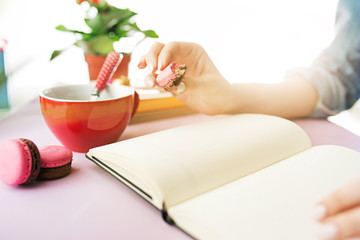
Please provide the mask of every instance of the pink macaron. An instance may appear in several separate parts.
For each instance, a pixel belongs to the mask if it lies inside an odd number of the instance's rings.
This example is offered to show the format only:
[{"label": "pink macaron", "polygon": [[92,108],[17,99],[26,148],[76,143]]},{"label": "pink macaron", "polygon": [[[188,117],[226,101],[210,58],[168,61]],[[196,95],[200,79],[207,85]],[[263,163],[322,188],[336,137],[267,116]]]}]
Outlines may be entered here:
[{"label": "pink macaron", "polygon": [[40,171],[40,156],[39,151],[37,147],[31,140],[21,138],[19,139],[13,139],[7,140],[0,144],[0,180],[4,183],[10,186],[19,185],[24,185],[29,184],[35,180],[38,176]]},{"label": "pink macaron", "polygon": [[171,91],[175,89],[181,82],[186,70],[186,66],[185,64],[171,63],[161,72],[158,75],[156,79],[157,83],[167,91]]},{"label": "pink macaron", "polygon": [[19,139],[9,139],[0,144],[0,181],[10,186],[31,184],[35,179],[55,179],[63,177],[70,173],[73,154],[70,150],[62,146],[43,146],[38,148],[35,143],[28,139],[21,138]]},{"label": "pink macaron", "polygon": [[43,180],[55,179],[63,177],[69,174],[71,170],[71,165],[73,157],[73,152],[63,146],[50,145],[48,146],[43,146],[39,147],[41,158],[41,166],[40,173],[37,179],[45,179]]}]

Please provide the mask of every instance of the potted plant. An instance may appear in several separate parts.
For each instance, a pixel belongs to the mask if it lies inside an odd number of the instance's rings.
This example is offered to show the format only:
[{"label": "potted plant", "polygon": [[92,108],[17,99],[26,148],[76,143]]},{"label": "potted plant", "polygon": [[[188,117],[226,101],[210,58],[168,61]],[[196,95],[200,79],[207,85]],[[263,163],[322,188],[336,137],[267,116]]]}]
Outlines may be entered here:
[{"label": "potted plant", "polygon": [[[142,41],[147,38],[158,38],[158,35],[152,30],[141,30],[132,19],[137,13],[134,12],[128,9],[121,9],[108,4],[106,0],[77,0],[75,1],[85,9],[85,18],[84,20],[89,30],[86,31],[70,29],[62,25],[56,27],[57,30],[65,32],[69,32],[75,34],[78,38],[72,45],[79,47],[83,50],[86,62],[88,63],[90,80],[96,79],[102,65],[108,53],[114,50],[114,43],[119,41],[123,38],[130,37],[137,33],[143,33],[143,38],[133,45],[135,47]],[[131,56],[131,52],[123,52],[124,57],[117,70],[114,75],[114,79],[122,76],[127,78],[128,74],[128,66]],[[60,50],[55,50],[51,56],[51,60],[58,56],[68,48]]]}]

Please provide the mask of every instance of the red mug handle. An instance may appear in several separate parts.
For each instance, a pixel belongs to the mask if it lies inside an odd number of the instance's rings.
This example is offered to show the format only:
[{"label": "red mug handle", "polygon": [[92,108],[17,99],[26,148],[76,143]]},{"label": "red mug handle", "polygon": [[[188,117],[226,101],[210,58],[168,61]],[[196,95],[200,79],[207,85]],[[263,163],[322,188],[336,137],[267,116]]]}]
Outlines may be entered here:
[{"label": "red mug handle", "polygon": [[140,100],[139,98],[139,94],[134,90],[134,99],[132,112],[131,117],[132,118],[135,114],[138,108]]}]

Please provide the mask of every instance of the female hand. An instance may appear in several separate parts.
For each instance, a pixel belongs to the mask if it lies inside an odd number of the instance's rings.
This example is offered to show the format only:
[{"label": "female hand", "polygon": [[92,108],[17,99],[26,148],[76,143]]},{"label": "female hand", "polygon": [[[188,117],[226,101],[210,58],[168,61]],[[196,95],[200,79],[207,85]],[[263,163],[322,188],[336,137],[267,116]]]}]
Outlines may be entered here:
[{"label": "female hand", "polygon": [[322,239],[336,240],[355,239],[360,239],[360,177],[354,181],[342,187],[321,201],[314,210],[314,219],[321,221],[322,225],[320,229],[319,234]]},{"label": "female hand", "polygon": [[185,85],[185,91],[180,94],[172,92],[178,99],[192,108],[199,112],[212,115],[217,114],[226,113],[229,99],[229,94],[231,90],[231,86],[218,71],[204,49],[198,44],[187,42],[171,42],[166,45],[158,42],[155,42],[147,53],[141,57],[138,66],[141,70],[148,66],[150,73],[145,78],[145,82],[148,86],[152,87],[156,85],[156,70],[162,70],[167,67],[170,63],[175,62],[186,65],[187,67],[186,72],[182,80]]}]

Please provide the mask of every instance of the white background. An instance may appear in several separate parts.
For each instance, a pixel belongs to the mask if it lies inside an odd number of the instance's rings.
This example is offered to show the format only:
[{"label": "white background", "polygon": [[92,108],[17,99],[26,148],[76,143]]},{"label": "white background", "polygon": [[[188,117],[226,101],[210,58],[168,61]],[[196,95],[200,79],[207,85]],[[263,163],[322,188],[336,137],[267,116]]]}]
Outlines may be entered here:
[{"label": "white background", "polygon": [[[286,70],[293,67],[309,65],[322,49],[328,46],[334,34],[334,25],[337,0],[259,0],[255,1],[243,0],[200,1],[186,0],[175,2],[164,0],[114,0],[109,2],[121,8],[128,8],[138,13],[135,19],[141,29],[154,29],[160,37],[157,41],[165,42],[174,41],[188,41],[200,43],[207,51],[222,74],[231,82],[262,82],[273,83],[281,81]],[[80,49],[73,47],[62,56],[50,63],[48,60],[53,50],[69,46],[75,40],[72,34],[54,30],[55,26],[62,24],[70,28],[84,28],[82,9],[72,0],[0,0],[0,37],[8,39],[9,44],[6,50],[8,69],[11,73],[10,91],[13,103],[17,104],[17,97],[25,91],[29,95],[36,95],[40,89],[54,84],[88,82],[88,75],[85,62]],[[148,39],[134,50],[130,67],[129,77],[134,85],[141,85],[147,70],[138,70],[136,66],[140,56],[146,52],[154,40]],[[117,46],[119,51],[128,51],[131,47],[131,41],[127,40]]]}]

